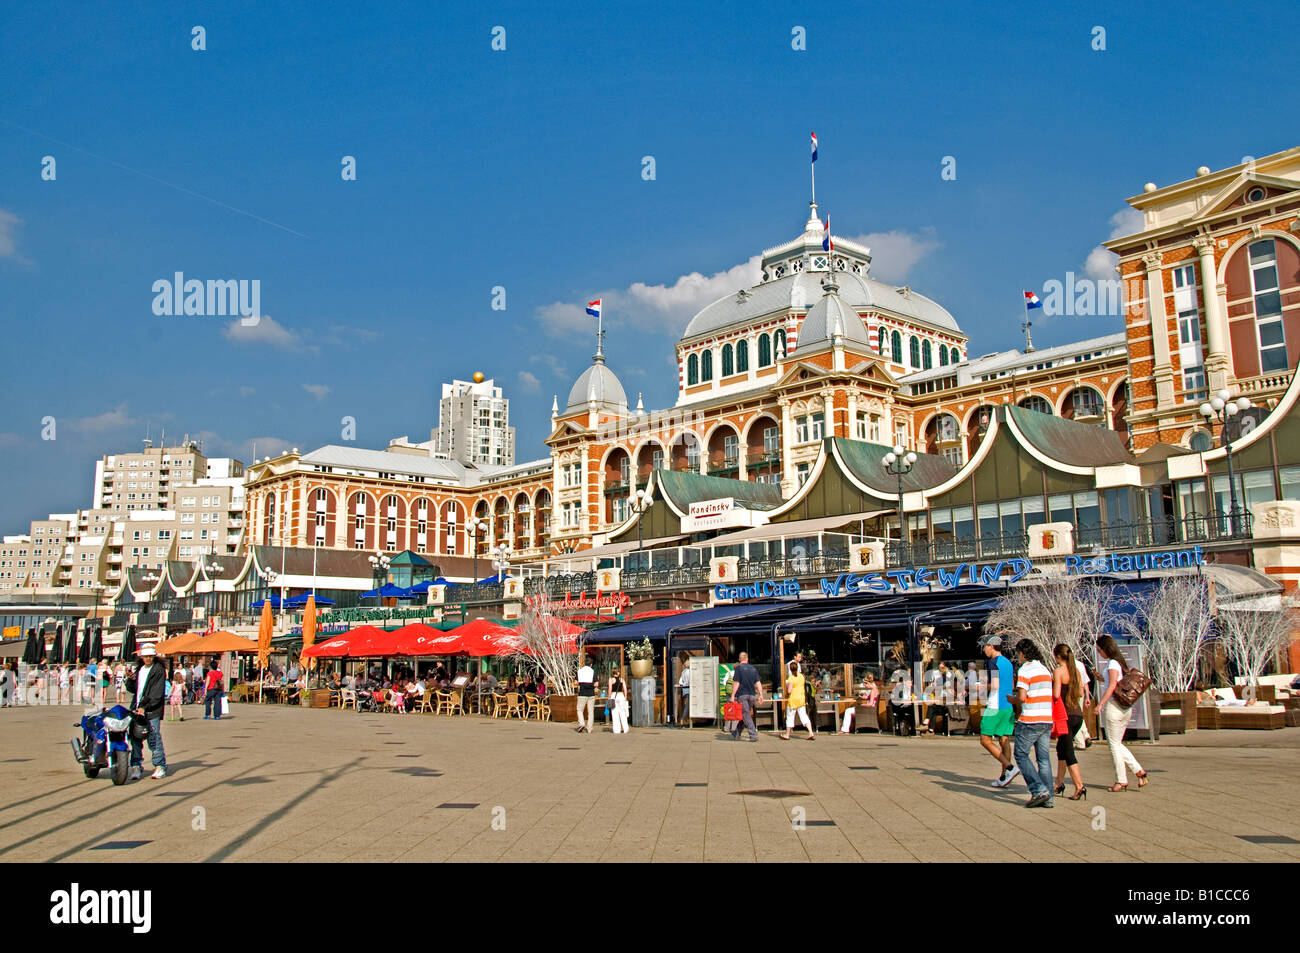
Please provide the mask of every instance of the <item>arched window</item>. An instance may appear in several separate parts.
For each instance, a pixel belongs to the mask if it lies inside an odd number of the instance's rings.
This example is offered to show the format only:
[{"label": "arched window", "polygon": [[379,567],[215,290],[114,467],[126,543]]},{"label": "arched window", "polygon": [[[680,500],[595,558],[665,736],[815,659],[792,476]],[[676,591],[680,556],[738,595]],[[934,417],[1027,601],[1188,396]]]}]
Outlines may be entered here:
[{"label": "arched window", "polygon": [[1282,318],[1282,302],[1278,274],[1278,258],[1274,240],[1267,239],[1250,244],[1248,248],[1259,350],[1260,368],[1263,373],[1288,369],[1287,349]]},{"label": "arched window", "polygon": [[774,333],[774,342],[775,356],[778,360],[786,358],[787,350],[786,334],[784,329],[777,329]]},{"label": "arched window", "polygon": [[914,334],[910,338],[910,346],[909,350],[910,366],[914,368],[921,368],[920,345],[920,341]]},{"label": "arched window", "polygon": [[1053,413],[1051,404],[1043,397],[1036,395],[1031,395],[1021,401],[1019,405],[1021,408],[1049,415]]},{"label": "arched window", "polygon": [[699,380],[699,367],[698,356],[695,354],[690,354],[687,360],[687,385],[692,386],[698,384]]},{"label": "arched window", "polygon": [[736,371],[743,374],[749,370],[748,345],[748,340],[742,339],[736,344]]},{"label": "arched window", "polygon": [[943,414],[937,418],[936,432],[937,438],[940,442],[953,442],[959,440],[959,432],[956,418],[951,415]]},{"label": "arched window", "polygon": [[962,359],[961,355],[957,348],[953,347],[950,352],[950,363],[955,364],[960,363]]},{"label": "arched window", "polygon": [[891,334],[892,358],[895,363],[902,364],[903,358],[902,340],[899,332],[896,330]]},{"label": "arched window", "polygon": [[729,343],[723,346],[721,354],[721,376],[725,378],[734,374],[734,365],[733,346]]},{"label": "arched window", "polygon": [[927,370],[932,368],[932,356],[931,343],[929,340],[925,340],[922,345],[922,368]]},{"label": "arched window", "polygon": [[1076,389],[1073,393],[1071,400],[1073,419],[1078,420],[1085,418],[1105,418],[1105,403],[1103,397],[1097,390],[1087,386]]},{"label": "arched window", "polygon": [[939,365],[942,366],[946,366],[949,362],[947,345],[940,344],[938,349]]},{"label": "arched window", "polygon": [[713,379],[713,366],[712,351],[706,348],[701,355],[701,361],[700,376],[701,382],[710,381]]},{"label": "arched window", "polygon": [[878,338],[877,349],[879,354],[883,356],[886,354],[888,346],[888,331],[882,326],[878,332]]},{"label": "arched window", "polygon": [[770,366],[772,363],[771,340],[765,332],[758,337],[758,364],[759,368]]}]

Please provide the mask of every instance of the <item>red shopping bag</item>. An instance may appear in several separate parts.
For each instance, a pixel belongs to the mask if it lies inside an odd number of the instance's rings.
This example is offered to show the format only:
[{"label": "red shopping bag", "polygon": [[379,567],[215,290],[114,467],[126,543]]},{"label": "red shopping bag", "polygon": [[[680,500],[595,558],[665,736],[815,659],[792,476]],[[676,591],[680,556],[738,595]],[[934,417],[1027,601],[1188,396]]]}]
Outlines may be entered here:
[{"label": "red shopping bag", "polygon": [[740,702],[728,702],[723,705],[723,717],[726,722],[739,722],[742,718],[742,707]]}]

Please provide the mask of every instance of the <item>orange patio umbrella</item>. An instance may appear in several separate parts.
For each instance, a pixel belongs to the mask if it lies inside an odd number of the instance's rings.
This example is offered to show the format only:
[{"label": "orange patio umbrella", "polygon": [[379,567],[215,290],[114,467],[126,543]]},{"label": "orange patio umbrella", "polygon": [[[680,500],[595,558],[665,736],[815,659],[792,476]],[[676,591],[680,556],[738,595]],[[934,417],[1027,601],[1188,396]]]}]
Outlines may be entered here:
[{"label": "orange patio umbrella", "polygon": [[308,597],[305,609],[302,633],[303,637],[303,653],[300,658],[305,671],[311,667],[311,657],[305,653],[314,643],[317,627],[317,617],[314,593]]},{"label": "orange patio umbrella", "polygon": [[263,677],[259,679],[259,703],[262,695],[262,685],[265,670],[269,656],[273,632],[273,622],[269,597],[263,601],[262,611],[259,623],[259,629],[257,645],[257,652],[259,667],[262,673]]},{"label": "orange patio umbrella", "polygon": [[258,643],[228,630],[219,630],[210,634],[195,633],[198,638],[180,650],[188,654],[209,654],[216,655],[228,653],[249,654],[259,651]]},{"label": "orange patio umbrella", "polygon": [[192,647],[203,635],[198,632],[187,632],[161,641],[156,644],[156,650],[159,655],[169,655],[186,654],[193,651]]}]

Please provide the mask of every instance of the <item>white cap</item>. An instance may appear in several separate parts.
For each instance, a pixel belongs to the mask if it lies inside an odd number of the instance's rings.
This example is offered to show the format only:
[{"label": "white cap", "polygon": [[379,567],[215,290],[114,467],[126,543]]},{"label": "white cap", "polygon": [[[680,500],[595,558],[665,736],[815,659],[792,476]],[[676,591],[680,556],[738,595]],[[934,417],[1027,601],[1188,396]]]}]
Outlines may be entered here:
[{"label": "white cap", "polygon": [[143,658],[148,657],[152,657],[156,655],[156,647],[152,644],[144,644],[139,650],[139,656]]}]

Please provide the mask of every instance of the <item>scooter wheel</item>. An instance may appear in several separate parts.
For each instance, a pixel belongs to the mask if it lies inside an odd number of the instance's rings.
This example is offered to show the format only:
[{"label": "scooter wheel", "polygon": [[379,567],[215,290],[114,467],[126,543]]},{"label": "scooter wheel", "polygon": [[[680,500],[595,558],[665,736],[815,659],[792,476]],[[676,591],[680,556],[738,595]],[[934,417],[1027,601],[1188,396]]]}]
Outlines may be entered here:
[{"label": "scooter wheel", "polygon": [[127,752],[121,751],[112,752],[112,780],[115,785],[123,785],[127,780],[129,769],[129,756]]},{"label": "scooter wheel", "polygon": [[93,767],[89,763],[83,764],[83,770],[86,777],[92,779],[97,777],[100,769],[97,767]]}]

